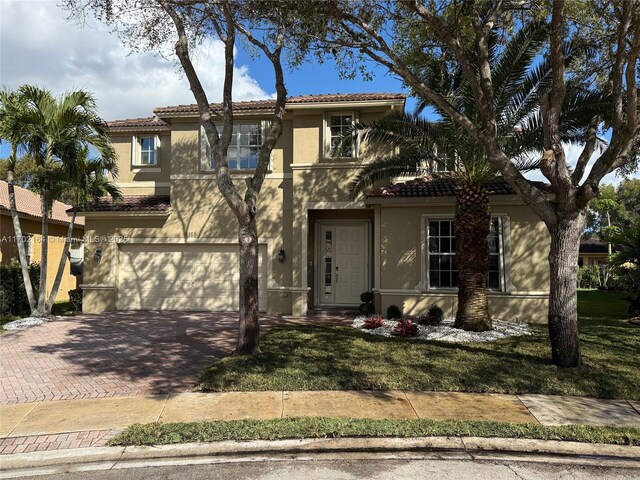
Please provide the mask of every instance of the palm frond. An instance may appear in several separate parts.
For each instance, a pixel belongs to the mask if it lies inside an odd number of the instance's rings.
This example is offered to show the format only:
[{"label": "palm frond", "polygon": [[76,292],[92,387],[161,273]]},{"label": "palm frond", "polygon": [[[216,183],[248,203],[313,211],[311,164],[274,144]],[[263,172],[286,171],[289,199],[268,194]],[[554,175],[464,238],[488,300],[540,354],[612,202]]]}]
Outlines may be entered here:
[{"label": "palm frond", "polygon": [[424,172],[422,167],[426,159],[423,155],[413,152],[409,153],[405,152],[395,156],[391,156],[377,159],[362,166],[349,186],[350,197],[354,199],[360,194],[369,189],[374,185],[381,182],[391,182],[393,178],[412,175],[418,175]]}]

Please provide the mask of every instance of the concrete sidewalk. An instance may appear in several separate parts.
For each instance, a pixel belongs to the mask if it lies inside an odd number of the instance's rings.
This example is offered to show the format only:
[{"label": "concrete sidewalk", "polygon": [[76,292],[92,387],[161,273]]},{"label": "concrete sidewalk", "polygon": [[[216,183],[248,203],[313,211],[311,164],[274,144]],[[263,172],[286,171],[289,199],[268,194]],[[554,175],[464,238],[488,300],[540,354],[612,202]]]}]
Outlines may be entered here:
[{"label": "concrete sidewalk", "polygon": [[[516,423],[532,422],[547,425],[563,425],[574,424],[640,427],[640,402],[542,395],[517,395],[429,392],[381,391],[267,391],[263,392],[189,393],[96,399],[53,401],[11,405],[0,405],[0,445],[15,445],[18,438],[46,437],[54,447],[58,442],[54,436],[82,432],[111,432],[123,429],[134,423],[168,422],[190,422],[206,420],[270,419],[311,416],[384,419],[487,420]],[[16,450],[1,448],[0,453],[11,453]]]}]

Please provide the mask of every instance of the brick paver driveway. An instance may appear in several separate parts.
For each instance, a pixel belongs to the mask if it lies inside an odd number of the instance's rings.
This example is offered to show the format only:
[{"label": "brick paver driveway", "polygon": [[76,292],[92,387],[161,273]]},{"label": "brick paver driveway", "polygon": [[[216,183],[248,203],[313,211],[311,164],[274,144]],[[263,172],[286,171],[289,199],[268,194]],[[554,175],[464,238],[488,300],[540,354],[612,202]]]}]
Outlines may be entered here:
[{"label": "brick paver driveway", "polygon": [[[143,312],[135,311],[71,317],[22,330],[3,333],[0,339],[0,373],[1,377],[0,404],[10,404],[52,400],[155,394],[186,390],[194,384],[200,371],[215,360],[229,354],[235,345],[237,324],[237,313],[181,312]],[[263,331],[275,325],[318,322],[341,323],[348,317],[338,316],[319,319],[263,316],[261,322]]]}]

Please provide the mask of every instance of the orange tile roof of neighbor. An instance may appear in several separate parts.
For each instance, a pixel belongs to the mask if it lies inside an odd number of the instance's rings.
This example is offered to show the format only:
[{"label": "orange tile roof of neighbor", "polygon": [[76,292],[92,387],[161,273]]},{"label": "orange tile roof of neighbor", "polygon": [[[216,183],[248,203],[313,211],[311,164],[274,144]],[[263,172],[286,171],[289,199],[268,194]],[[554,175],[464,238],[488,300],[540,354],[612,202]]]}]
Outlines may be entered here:
[{"label": "orange tile roof of neighbor", "polygon": [[[22,215],[38,219],[42,219],[41,212],[41,199],[40,195],[15,185],[16,205],[18,212]],[[66,212],[71,206],[59,201],[54,201],[51,216],[51,221],[69,224],[71,219]],[[0,211],[10,212],[8,185],[7,181],[0,181]],[[80,226],[84,226],[84,219],[80,218],[76,218],[76,225]]]}]

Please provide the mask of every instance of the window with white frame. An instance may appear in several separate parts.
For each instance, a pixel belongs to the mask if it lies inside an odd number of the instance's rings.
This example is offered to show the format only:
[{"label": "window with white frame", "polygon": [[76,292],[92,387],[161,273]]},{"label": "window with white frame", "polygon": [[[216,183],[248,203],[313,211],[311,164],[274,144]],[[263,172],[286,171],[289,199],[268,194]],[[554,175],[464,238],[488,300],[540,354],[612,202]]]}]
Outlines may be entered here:
[{"label": "window with white frame", "polygon": [[[453,288],[458,287],[458,268],[456,262],[455,229],[455,222],[450,219],[428,219],[427,224],[427,244],[426,248],[428,281],[428,289]],[[503,257],[504,253],[503,242],[503,223],[500,217],[492,218],[490,233],[487,240],[489,247],[489,271],[487,285],[488,290],[503,291],[504,276],[503,271]]]},{"label": "window with white frame", "polygon": [[357,137],[354,128],[356,120],[354,113],[344,114],[329,114],[327,118],[327,127],[328,153],[330,158],[353,158],[357,156]]},{"label": "window with white frame", "polygon": [[[262,146],[262,123],[256,123],[254,124],[235,124],[233,127],[233,132],[230,144],[227,153],[229,168],[231,170],[252,170],[257,168],[260,150]],[[214,161],[212,152],[203,130],[201,130],[201,136],[205,151],[203,157],[203,169],[208,170],[214,170]],[[218,132],[221,133],[221,128],[218,128]]]},{"label": "window with white frame", "polygon": [[139,166],[153,166],[157,165],[157,150],[159,146],[159,136],[134,136],[133,140],[132,157],[132,165]]}]

